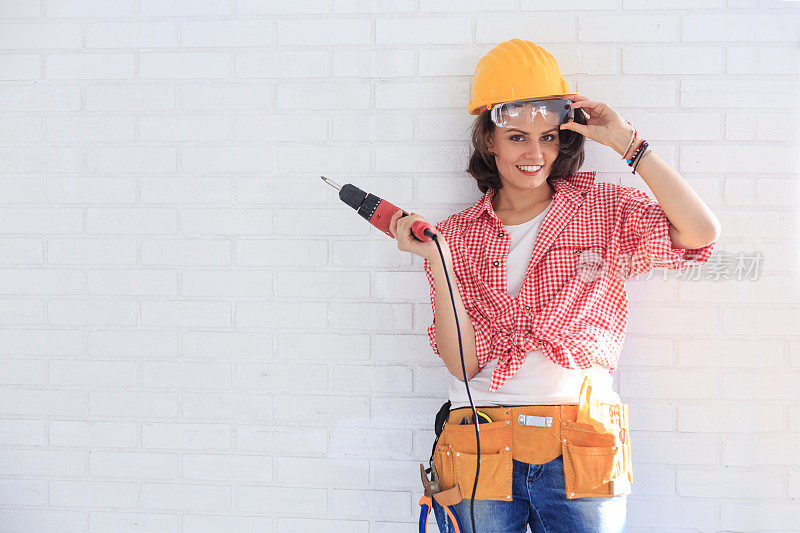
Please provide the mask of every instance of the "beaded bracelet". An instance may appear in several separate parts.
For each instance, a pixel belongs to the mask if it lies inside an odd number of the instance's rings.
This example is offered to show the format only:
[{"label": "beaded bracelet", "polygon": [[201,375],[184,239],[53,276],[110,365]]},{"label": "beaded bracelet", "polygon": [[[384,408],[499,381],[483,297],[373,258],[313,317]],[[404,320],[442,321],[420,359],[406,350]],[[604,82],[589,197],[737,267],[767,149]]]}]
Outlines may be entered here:
[{"label": "beaded bracelet", "polygon": [[635,152],[631,159],[627,160],[629,165],[633,167],[632,173],[635,173],[639,162],[642,158],[645,152],[648,147],[648,143],[644,139]]},{"label": "beaded bracelet", "polygon": [[[642,159],[652,151],[649,146],[646,140],[639,138],[638,132],[634,126],[628,121],[626,121],[633,129],[632,135],[627,149],[623,152],[622,159],[626,160],[627,164],[633,168],[633,173],[635,173],[639,163]],[[633,146],[633,151],[630,157],[626,157],[631,151]]]},{"label": "beaded bracelet", "polygon": [[643,146],[644,146],[648,143],[644,140],[642,140],[642,141],[638,146],[631,157],[627,159],[626,160],[626,161],[629,166],[632,166],[632,163],[643,150]]},{"label": "beaded bracelet", "polygon": [[623,153],[622,159],[632,159],[632,154],[642,145],[643,139],[639,135],[638,131],[634,126],[633,139],[629,144],[629,148]]},{"label": "beaded bracelet", "polygon": [[629,151],[623,156],[623,159],[631,159],[636,150],[637,150],[643,141],[637,133]]}]

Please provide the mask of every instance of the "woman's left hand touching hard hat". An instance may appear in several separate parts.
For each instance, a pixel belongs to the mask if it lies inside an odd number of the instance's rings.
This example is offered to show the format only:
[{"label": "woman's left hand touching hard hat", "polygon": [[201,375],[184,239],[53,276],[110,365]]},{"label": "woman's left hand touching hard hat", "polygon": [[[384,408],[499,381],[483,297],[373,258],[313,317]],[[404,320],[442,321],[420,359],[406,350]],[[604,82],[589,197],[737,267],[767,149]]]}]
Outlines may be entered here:
[{"label": "woman's left hand touching hard hat", "polygon": [[562,97],[574,101],[570,106],[574,109],[581,108],[587,115],[586,125],[575,122],[568,122],[561,125],[560,129],[574,131],[589,139],[610,147],[622,155],[629,145],[634,128],[612,108],[604,103],[591,100],[581,95],[566,95]]}]

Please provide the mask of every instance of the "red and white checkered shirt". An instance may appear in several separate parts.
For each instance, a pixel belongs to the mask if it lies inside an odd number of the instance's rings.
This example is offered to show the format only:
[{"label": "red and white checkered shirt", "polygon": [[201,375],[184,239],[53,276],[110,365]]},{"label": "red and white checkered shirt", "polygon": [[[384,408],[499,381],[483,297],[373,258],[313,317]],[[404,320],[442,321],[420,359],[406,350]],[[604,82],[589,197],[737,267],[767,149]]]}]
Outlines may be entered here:
[{"label": "red and white checkered shirt", "polygon": [[[614,371],[622,347],[627,321],[627,302],[624,280],[656,268],[678,269],[708,261],[716,242],[697,249],[672,248],[668,231],[671,224],[661,206],[637,188],[607,183],[594,183],[596,171],[575,173],[567,179],[559,179],[552,184],[556,192],[538,234],[522,287],[515,298],[507,294],[506,265],[509,249],[509,238],[491,203],[496,190],[491,188],[472,206],[443,220],[435,226],[444,236],[452,253],[457,287],[475,330],[478,364],[481,369],[489,360],[498,359],[489,390],[494,392],[518,371],[528,351],[540,348],[551,361],[568,368],[589,368],[595,363]],[[434,322],[428,328],[429,341],[436,355],[440,357],[435,338],[435,285],[429,261],[424,259],[424,269],[429,283]]]}]

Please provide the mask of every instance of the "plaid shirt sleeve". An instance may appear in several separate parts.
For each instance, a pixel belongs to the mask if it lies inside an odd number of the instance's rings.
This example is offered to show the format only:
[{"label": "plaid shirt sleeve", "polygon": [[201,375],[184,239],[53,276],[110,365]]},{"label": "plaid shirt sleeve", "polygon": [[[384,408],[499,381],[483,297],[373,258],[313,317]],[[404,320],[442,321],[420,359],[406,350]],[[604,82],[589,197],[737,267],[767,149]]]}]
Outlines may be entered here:
[{"label": "plaid shirt sleeve", "polygon": [[[479,362],[488,356],[491,344],[489,335],[490,327],[489,321],[484,317],[474,308],[469,306],[465,302],[465,306],[469,318],[475,331],[476,346]],[[433,321],[427,330],[430,345],[435,355],[441,358],[436,340],[435,331],[435,319],[436,315],[435,298],[435,282],[430,265],[429,259],[424,259],[424,269],[430,288],[430,298],[433,317]],[[452,284],[454,279],[460,295],[462,295],[462,302],[464,301],[462,284],[454,274],[453,272],[448,272]],[[463,341],[463,331],[462,333],[462,343]]]},{"label": "plaid shirt sleeve", "polygon": [[700,248],[690,249],[673,248],[669,233],[670,222],[660,205],[640,190],[633,187],[624,187],[620,200],[621,210],[620,253],[621,267],[625,278],[630,278],[655,268],[664,268],[675,270],[708,262],[717,241]]}]

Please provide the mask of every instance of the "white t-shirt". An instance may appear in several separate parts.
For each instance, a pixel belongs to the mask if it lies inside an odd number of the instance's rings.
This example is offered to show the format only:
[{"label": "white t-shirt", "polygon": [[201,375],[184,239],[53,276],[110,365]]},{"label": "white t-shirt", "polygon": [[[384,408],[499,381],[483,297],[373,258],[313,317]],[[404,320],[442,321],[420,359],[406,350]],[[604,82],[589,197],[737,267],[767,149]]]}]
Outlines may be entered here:
[{"label": "white t-shirt", "polygon": [[[609,403],[619,403],[619,397],[613,389],[613,376],[603,367],[596,365],[588,369],[567,369],[553,362],[544,355],[540,348],[527,353],[524,362],[515,375],[506,381],[498,391],[489,392],[491,377],[497,363],[497,359],[490,360],[469,382],[471,396],[476,406],[543,405],[578,403],[580,388],[586,375],[592,376],[592,396]],[[507,261],[507,293],[516,298],[524,281],[539,229],[552,204],[552,199],[547,208],[534,219],[519,225],[504,225],[510,240],[509,254]],[[449,389],[449,397],[452,409],[469,405],[464,383],[453,376]]]}]

